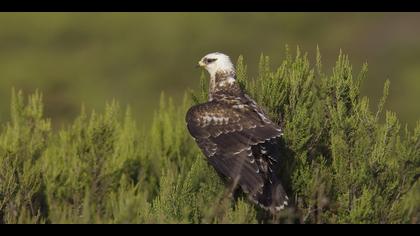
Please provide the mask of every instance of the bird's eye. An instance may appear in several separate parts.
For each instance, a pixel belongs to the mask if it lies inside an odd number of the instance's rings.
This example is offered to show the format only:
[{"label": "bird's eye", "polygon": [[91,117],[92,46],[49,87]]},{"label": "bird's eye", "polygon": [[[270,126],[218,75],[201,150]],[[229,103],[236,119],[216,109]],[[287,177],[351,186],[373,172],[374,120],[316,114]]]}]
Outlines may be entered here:
[{"label": "bird's eye", "polygon": [[207,64],[211,63],[217,60],[217,59],[206,58],[205,60],[204,58],[204,62]]}]

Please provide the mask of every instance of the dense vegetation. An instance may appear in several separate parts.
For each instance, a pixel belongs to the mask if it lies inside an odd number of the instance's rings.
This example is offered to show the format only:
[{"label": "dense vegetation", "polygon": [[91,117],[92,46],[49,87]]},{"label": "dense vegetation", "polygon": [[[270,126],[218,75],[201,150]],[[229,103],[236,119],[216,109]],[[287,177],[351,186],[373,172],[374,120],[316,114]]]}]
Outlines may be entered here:
[{"label": "dense vegetation", "polygon": [[227,197],[226,189],[188,134],[184,120],[186,111],[192,104],[206,100],[206,77],[202,76],[202,91],[186,93],[183,103],[178,106],[163,95],[150,129],[139,130],[129,108],[124,111],[116,101],[107,104],[103,112],[81,110],[81,114],[72,124],[57,130],[51,129],[51,121],[44,117],[42,97],[38,91],[26,100],[21,92],[13,92],[10,121],[2,127],[0,135],[0,223],[278,223],[420,223],[420,120],[413,131],[400,124],[395,113],[384,109],[390,83],[385,83],[383,97],[374,109],[370,108],[368,98],[360,96],[360,87],[367,74],[366,64],[355,77],[347,57],[341,53],[331,74],[323,71],[319,53],[313,66],[298,49],[295,57],[288,52],[280,67],[272,69],[268,57],[261,56],[257,78],[248,78],[246,64],[241,56],[237,61],[238,81],[267,110],[272,118],[284,127],[285,133],[281,147],[283,167],[281,175],[294,205],[275,217],[268,216],[241,196],[233,200]]}]

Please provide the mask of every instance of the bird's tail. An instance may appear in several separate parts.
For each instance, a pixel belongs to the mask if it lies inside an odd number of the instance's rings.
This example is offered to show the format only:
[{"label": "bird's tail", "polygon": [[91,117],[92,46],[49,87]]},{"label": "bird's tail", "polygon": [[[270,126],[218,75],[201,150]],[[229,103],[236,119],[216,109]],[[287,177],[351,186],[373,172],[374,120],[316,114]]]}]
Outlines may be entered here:
[{"label": "bird's tail", "polygon": [[289,200],[287,195],[285,191],[278,178],[273,176],[273,183],[271,184],[266,184],[262,194],[258,195],[256,201],[257,201],[259,206],[266,210],[272,212],[270,213],[274,214],[284,209],[289,204]]}]

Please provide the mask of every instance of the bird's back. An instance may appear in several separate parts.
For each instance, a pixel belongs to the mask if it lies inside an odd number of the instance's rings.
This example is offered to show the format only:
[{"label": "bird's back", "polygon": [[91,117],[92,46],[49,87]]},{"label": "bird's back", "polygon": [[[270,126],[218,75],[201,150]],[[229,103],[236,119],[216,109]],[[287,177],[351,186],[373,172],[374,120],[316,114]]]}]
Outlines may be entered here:
[{"label": "bird's back", "polygon": [[225,97],[192,107],[187,113],[186,118],[188,129],[207,158],[208,162],[212,165],[219,174],[225,177],[233,184],[238,185],[248,196],[252,201],[258,204],[265,209],[274,212],[282,209],[287,203],[287,197],[278,177],[278,168],[281,161],[278,140],[282,133],[281,129],[267,118],[261,109],[256,105],[254,101],[247,96],[231,98]]}]

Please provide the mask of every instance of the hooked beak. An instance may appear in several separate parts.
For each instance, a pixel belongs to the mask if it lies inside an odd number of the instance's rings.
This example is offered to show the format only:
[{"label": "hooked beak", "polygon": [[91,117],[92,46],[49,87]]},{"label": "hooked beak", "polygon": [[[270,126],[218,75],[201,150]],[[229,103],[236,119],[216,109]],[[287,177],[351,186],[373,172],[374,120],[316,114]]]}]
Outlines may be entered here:
[{"label": "hooked beak", "polygon": [[206,65],[206,64],[201,61],[200,60],[196,66],[196,68],[203,67]]}]

